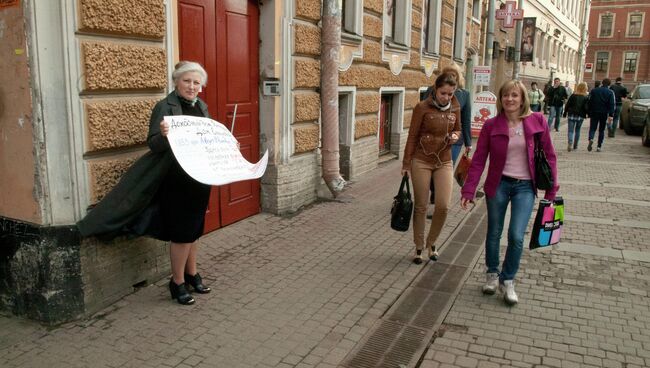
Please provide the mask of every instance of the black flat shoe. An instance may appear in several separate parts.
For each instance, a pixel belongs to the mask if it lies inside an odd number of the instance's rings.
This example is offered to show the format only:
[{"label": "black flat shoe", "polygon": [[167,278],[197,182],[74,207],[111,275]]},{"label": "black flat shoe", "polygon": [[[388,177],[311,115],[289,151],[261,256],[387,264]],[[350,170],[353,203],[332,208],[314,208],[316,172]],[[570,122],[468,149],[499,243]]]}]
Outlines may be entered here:
[{"label": "black flat shoe", "polygon": [[189,291],[191,286],[197,293],[204,294],[210,293],[211,289],[210,287],[206,286],[202,283],[202,279],[198,272],[193,276],[186,274],[184,275],[185,281],[185,285]]},{"label": "black flat shoe", "polygon": [[414,258],[413,259],[413,263],[419,265],[420,263],[421,265],[423,261],[421,253],[423,252],[420,250],[416,250],[416,254]]},{"label": "black flat shoe", "polygon": [[434,248],[428,248],[429,255],[429,259],[432,261],[437,261],[439,256],[438,252],[435,250],[435,246]]},{"label": "black flat shoe", "polygon": [[185,284],[176,285],[172,278],[169,283],[169,289],[171,294],[171,298],[177,300],[179,304],[185,305],[189,305],[194,304],[195,301],[193,297],[190,295],[185,286]]}]

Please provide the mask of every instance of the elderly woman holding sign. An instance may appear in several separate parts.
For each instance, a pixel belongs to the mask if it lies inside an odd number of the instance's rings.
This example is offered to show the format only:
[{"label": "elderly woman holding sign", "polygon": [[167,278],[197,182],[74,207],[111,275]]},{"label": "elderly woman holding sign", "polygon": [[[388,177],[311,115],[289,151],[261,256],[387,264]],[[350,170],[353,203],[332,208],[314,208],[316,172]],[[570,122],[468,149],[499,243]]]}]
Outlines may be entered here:
[{"label": "elderly woman holding sign", "polygon": [[[167,174],[163,179],[159,191],[161,220],[164,231],[163,240],[171,240],[170,253],[172,276],[169,285],[171,296],[182,304],[191,304],[195,301],[188,291],[190,287],[199,293],[209,293],[211,288],[204,286],[196,267],[197,240],[203,234],[205,215],[210,194],[210,186],[200,183],[189,176],[174,158]],[[152,151],[169,151],[170,147],[166,137],[169,131],[169,123],[163,121],[164,116],[175,115],[185,115],[203,117],[209,117],[207,105],[197,97],[207,80],[207,73],[197,62],[179,62],[172,75],[176,89],[164,99],[157,103],[152,113],[147,143]]]},{"label": "elderly woman holding sign", "polygon": [[172,75],[175,90],[156,104],[152,111],[147,141],[150,151],[141,157],[122,177],[120,181],[77,225],[81,236],[95,236],[101,239],[109,240],[123,234],[148,235],[157,239],[171,242],[170,253],[172,277],[169,283],[170,296],[181,304],[192,304],[196,301],[188,292],[192,289],[198,293],[210,293],[210,288],[204,285],[196,267],[197,241],[202,234],[205,216],[210,193],[210,186],[198,182],[185,173],[173,155],[167,137],[170,125],[163,120],[165,116],[182,115],[209,117],[207,105],[197,97],[207,80],[207,72],[196,62],[179,62]]}]

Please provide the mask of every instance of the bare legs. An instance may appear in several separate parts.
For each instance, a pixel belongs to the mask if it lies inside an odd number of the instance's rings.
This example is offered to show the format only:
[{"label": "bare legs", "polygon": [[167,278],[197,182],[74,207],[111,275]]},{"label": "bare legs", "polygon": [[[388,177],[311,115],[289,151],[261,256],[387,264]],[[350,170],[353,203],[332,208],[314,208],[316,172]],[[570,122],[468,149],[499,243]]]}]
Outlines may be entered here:
[{"label": "bare legs", "polygon": [[172,242],[170,248],[170,256],[172,272],[172,278],[176,284],[181,284],[185,282],[184,278],[184,274],[194,275],[197,273],[196,266],[196,258],[197,246],[196,242],[190,243],[176,243]]}]

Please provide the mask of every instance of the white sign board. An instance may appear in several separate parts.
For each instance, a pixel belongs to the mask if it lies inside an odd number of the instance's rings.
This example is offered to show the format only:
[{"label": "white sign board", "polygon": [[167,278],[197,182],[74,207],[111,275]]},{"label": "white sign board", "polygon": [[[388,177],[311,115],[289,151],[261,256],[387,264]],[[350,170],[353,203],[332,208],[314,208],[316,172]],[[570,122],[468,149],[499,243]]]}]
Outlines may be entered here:
[{"label": "white sign board", "polygon": [[486,120],[496,116],[497,112],[496,105],[497,98],[492,92],[484,91],[476,94],[473,101],[472,108],[471,131],[473,137],[478,137],[483,125]]},{"label": "white sign board", "polygon": [[210,185],[223,185],[244,180],[257,179],[264,174],[268,161],[268,150],[259,161],[254,164],[247,161],[242,155],[238,147],[237,140],[223,124],[207,118],[179,115],[181,116],[165,116],[164,120],[169,123],[170,127],[167,137],[175,157],[186,173],[199,182]]},{"label": "white sign board", "polygon": [[491,67],[487,66],[474,66],[473,69],[473,82],[474,86],[489,86],[490,82],[491,71]]}]

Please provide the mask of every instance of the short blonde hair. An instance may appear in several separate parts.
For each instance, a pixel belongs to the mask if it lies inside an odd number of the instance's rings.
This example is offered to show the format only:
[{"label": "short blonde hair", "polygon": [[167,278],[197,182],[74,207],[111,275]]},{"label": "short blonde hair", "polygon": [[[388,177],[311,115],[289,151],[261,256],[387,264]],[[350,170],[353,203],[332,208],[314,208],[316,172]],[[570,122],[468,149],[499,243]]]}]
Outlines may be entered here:
[{"label": "short blonde hair", "polygon": [[588,94],[587,85],[585,82],[580,82],[576,87],[576,89],[574,93],[577,95],[586,95]]},{"label": "short blonde hair", "polygon": [[505,94],[515,89],[519,89],[522,99],[522,105],[520,111],[519,118],[525,118],[531,114],[530,106],[530,101],[528,95],[527,90],[525,86],[521,81],[517,80],[512,80],[504,82],[499,91],[497,97],[497,101],[496,105],[498,114],[503,112],[502,97]]},{"label": "short blonde hair", "polygon": [[461,68],[456,63],[452,63],[442,68],[441,73],[442,74],[452,74],[454,75],[457,82],[458,87],[460,88],[464,88],[465,82],[464,78],[463,77]]}]

